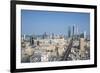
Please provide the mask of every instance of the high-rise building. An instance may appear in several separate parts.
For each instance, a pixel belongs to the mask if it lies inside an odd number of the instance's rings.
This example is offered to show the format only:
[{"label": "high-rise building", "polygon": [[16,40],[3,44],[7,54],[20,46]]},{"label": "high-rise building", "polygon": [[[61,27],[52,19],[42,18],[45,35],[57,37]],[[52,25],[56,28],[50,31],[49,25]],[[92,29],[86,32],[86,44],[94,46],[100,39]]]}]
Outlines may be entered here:
[{"label": "high-rise building", "polygon": [[74,36],[74,34],[75,28],[73,24],[72,31],[72,36]]},{"label": "high-rise building", "polygon": [[87,35],[86,37],[86,31],[84,31],[84,32],[80,34],[80,38],[82,38],[86,39]]},{"label": "high-rise building", "polygon": [[26,35],[24,33],[23,37],[24,41],[26,39]]},{"label": "high-rise building", "polygon": [[69,26],[68,31],[68,36],[70,39],[71,35],[71,28]]},{"label": "high-rise building", "polygon": [[34,45],[34,40],[32,36],[30,38],[30,44],[33,45]]},{"label": "high-rise building", "polygon": [[75,23],[72,27],[72,37],[74,40],[75,36]]},{"label": "high-rise building", "polygon": [[79,37],[79,27],[80,26],[76,25],[76,39],[80,38]]},{"label": "high-rise building", "polygon": [[43,39],[46,39],[47,38],[47,34],[46,31],[43,35]]},{"label": "high-rise building", "polygon": [[52,39],[54,39],[54,33],[52,33]]},{"label": "high-rise building", "polygon": [[79,30],[78,29],[78,25],[76,25],[76,35],[78,35]]},{"label": "high-rise building", "polygon": [[86,31],[84,31],[84,37],[86,40]]}]

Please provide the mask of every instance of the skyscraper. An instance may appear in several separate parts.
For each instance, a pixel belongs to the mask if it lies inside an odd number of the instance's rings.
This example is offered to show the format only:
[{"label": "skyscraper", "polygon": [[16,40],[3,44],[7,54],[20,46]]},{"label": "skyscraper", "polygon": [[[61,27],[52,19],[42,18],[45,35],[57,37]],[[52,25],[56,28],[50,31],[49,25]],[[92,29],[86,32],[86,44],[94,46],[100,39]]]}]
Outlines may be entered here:
[{"label": "skyscraper", "polygon": [[86,40],[86,31],[84,31],[84,37]]},{"label": "skyscraper", "polygon": [[32,36],[30,38],[30,44],[33,45],[34,45],[34,40]]},{"label": "skyscraper", "polygon": [[72,36],[74,39],[75,33],[75,23],[72,27]]},{"label": "skyscraper", "polygon": [[71,35],[71,29],[69,25],[68,30],[68,36],[70,39]]},{"label": "skyscraper", "polygon": [[78,40],[79,34],[79,28],[77,23],[76,28],[76,37]]},{"label": "skyscraper", "polygon": [[76,25],[76,35],[78,35],[78,25]]}]

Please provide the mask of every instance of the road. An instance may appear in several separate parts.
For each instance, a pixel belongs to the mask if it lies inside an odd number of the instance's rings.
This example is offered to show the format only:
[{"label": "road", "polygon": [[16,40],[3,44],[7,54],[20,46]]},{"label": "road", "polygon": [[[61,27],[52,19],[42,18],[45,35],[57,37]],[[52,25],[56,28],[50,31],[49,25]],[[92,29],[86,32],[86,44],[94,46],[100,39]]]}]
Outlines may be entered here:
[{"label": "road", "polygon": [[66,50],[62,58],[63,61],[64,59],[64,61],[68,59],[69,54],[71,51],[72,46],[73,42],[73,40],[71,40],[69,45],[67,49],[66,47]]}]

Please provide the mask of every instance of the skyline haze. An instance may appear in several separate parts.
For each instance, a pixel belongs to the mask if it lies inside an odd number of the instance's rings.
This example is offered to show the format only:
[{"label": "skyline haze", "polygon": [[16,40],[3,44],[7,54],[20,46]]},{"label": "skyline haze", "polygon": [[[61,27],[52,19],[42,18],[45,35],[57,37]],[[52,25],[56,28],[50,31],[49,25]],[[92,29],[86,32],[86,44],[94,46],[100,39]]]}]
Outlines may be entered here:
[{"label": "skyline haze", "polygon": [[29,35],[35,33],[33,34],[39,35],[44,34],[42,33],[47,32],[48,34],[52,33],[59,34],[68,35],[68,27],[72,27],[74,25],[78,25],[79,32],[83,32],[86,31],[88,35],[89,33],[90,35],[90,14],[88,13],[84,13],[80,12],[82,13],[76,12],[61,12],[49,11],[45,11],[29,10],[21,10],[21,18],[22,28],[21,26],[22,30],[22,34],[26,34]]}]

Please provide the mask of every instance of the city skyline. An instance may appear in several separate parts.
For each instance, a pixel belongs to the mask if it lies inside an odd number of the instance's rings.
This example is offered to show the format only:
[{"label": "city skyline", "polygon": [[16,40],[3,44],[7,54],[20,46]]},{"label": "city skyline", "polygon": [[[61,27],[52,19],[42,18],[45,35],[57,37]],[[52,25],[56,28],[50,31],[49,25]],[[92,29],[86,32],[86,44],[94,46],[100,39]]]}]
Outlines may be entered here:
[{"label": "city skyline", "polygon": [[[90,14],[88,13],[82,13],[76,12],[78,13],[72,12],[57,12],[51,11],[53,12],[49,11],[44,11],[28,10],[21,10],[21,18],[22,28],[21,26],[22,30],[22,34],[28,34],[26,35],[33,34],[40,35],[44,33],[45,32],[47,32],[49,34],[53,33],[63,35],[61,34],[66,35],[68,35],[69,27],[72,27],[75,25],[78,25],[79,32],[81,33],[85,31],[86,31],[89,36],[90,32]],[[72,32],[72,28],[71,29]]]}]

